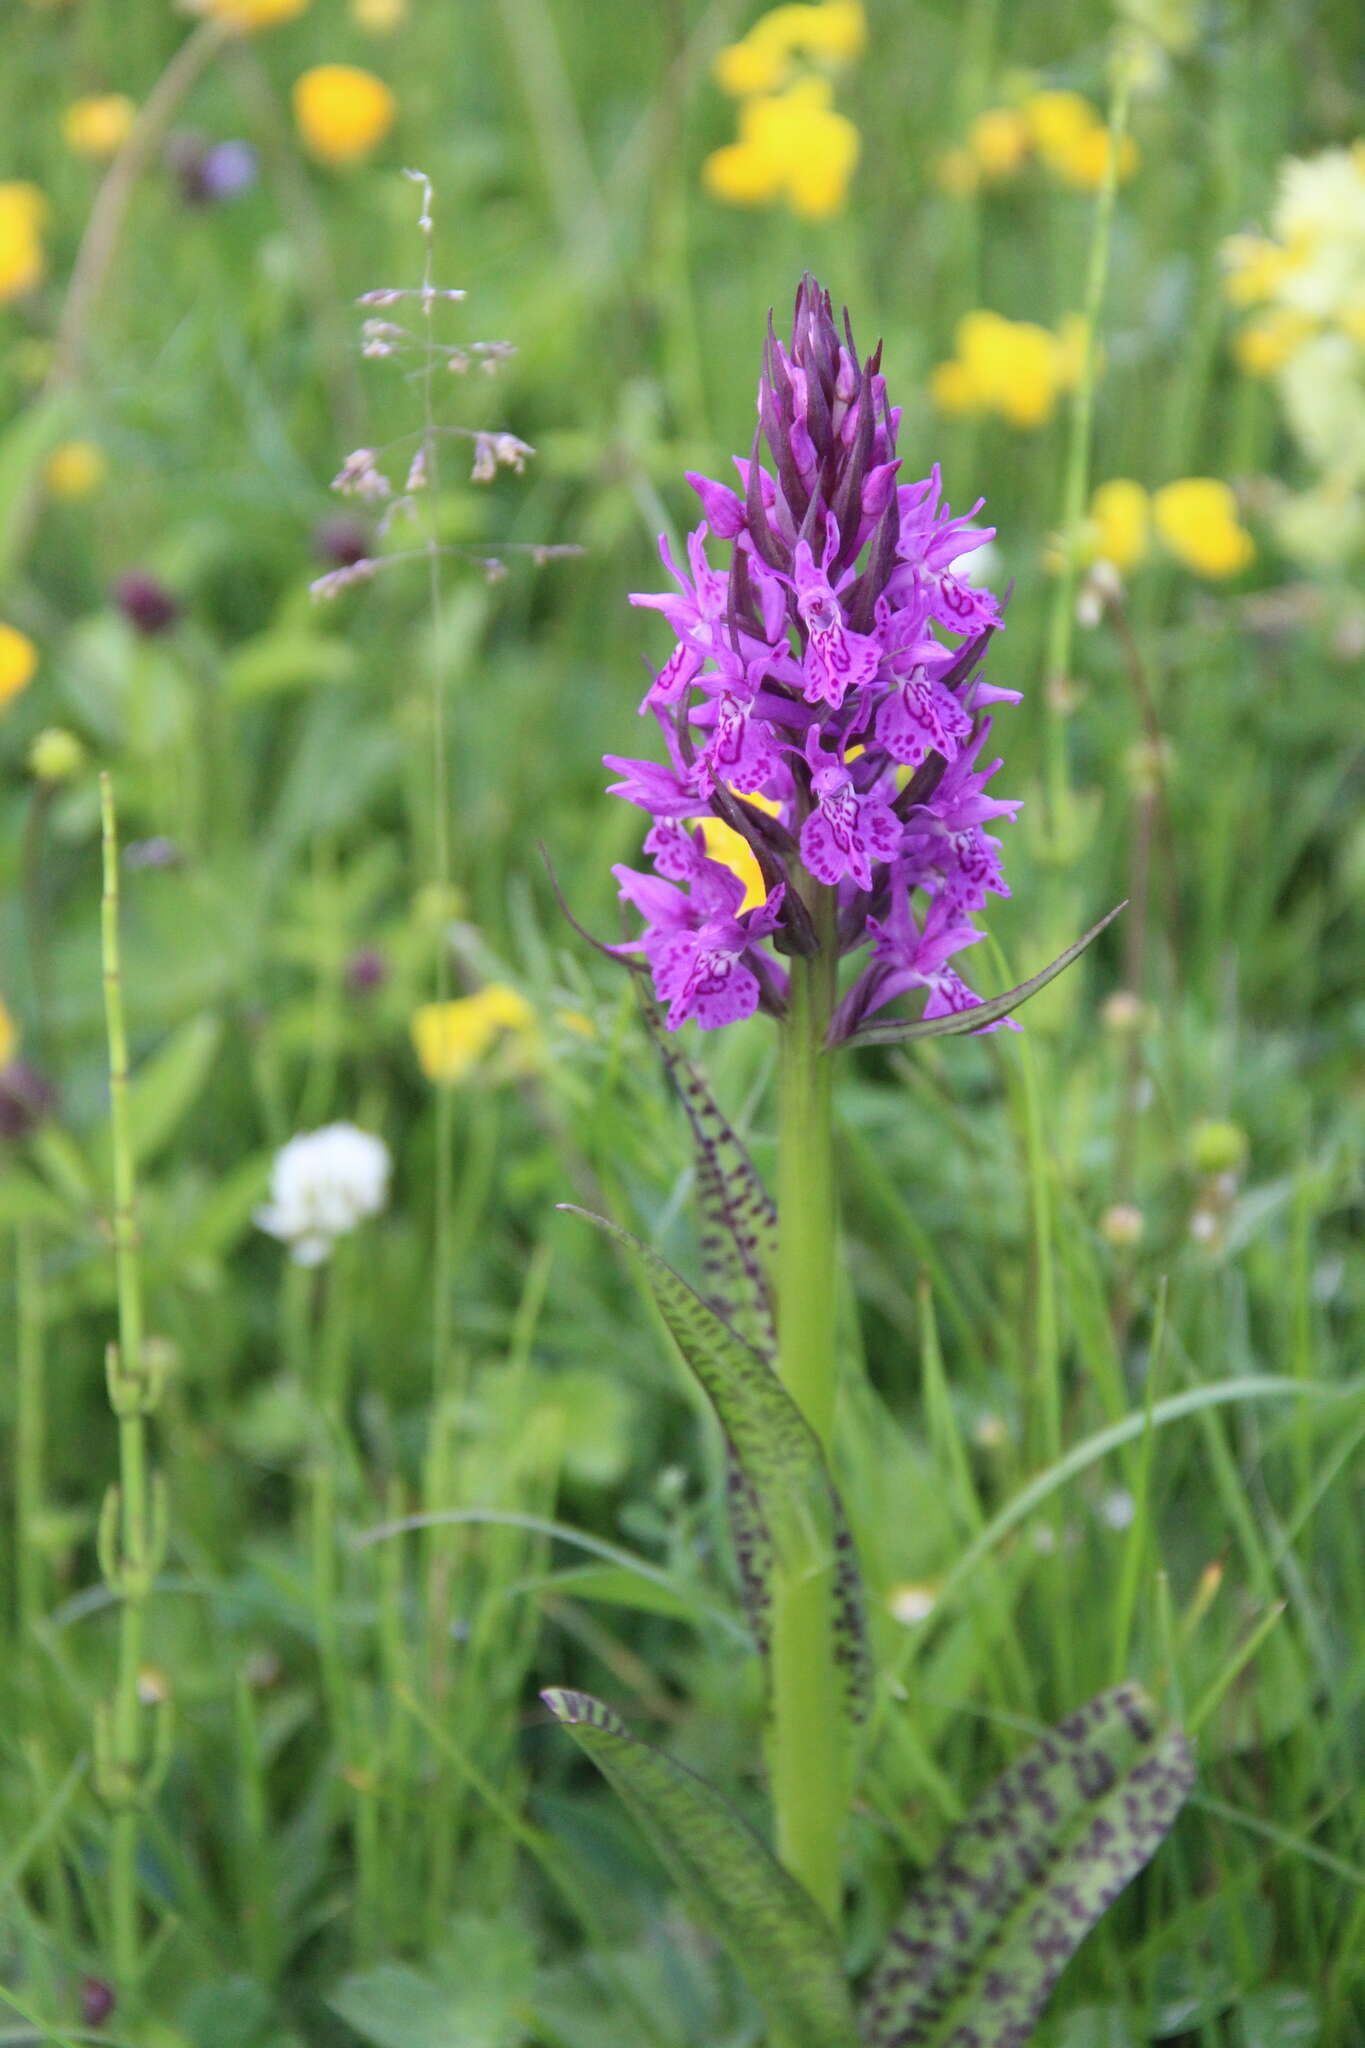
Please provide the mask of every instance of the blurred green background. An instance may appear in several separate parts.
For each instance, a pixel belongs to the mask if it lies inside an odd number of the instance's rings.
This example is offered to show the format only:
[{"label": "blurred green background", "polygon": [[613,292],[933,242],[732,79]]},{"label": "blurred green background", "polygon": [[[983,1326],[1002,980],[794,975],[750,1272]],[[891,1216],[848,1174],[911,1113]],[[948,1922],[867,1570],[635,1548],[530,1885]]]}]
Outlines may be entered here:
[{"label": "blurred green background", "polygon": [[[655,540],[696,516],[683,474],[749,451],[761,335],[809,266],[884,354],[909,479],[939,461],[955,508],[984,495],[1012,605],[992,677],[1026,693],[997,723],[1003,793],[1027,799],[975,979],[988,994],[1033,971],[1123,895],[1128,916],[1027,1014],[1025,1034],[848,1060],[839,1079],[847,1285],[844,1480],[890,1668],[908,1694],[869,1755],[849,1847],[853,1966],[872,1959],[904,1878],[1027,1730],[1128,1670],[1198,1720],[1201,1788],[1160,1859],[1069,1971],[1043,2038],[1074,2048],[1169,2040],[1258,2048],[1365,2040],[1360,1320],[1361,895],[1359,425],[1365,230],[1359,11],[1329,4],[870,4],[848,50],[792,59],[856,133],[857,164],[810,219],[787,203],[730,204],[707,166],[745,117],[714,71],[760,16],[737,2],[319,0],[244,36],[150,0],[6,1],[0,96],[0,618],[22,641],[0,649],[0,1105],[19,1062],[54,1090],[51,1108],[0,1122],[0,1410],[10,1565],[0,1716],[0,1988],[16,2038],[208,2045],[744,2043],[757,2037],[742,1991],[683,1919],[648,1851],[539,1721],[537,1684],[585,1683],[756,1809],[760,1689],[738,1644],[718,1445],[630,1278],[554,1202],[587,1198],[694,1267],[687,1144],[626,986],[559,915],[536,845],[589,930],[618,935],[611,866],[639,850],[636,814],[603,796],[602,753],[650,750],[634,711],[663,629],[626,597],[661,583]],[[99,929],[99,768],[116,792],[146,1313],[169,1369],[150,1439],[169,1488],[169,1550],[147,1611],[143,1708],[168,1731],[161,1783],[138,1820],[142,1991],[108,2010],[110,1821],[91,1767],[95,1706],[112,1687],[119,1626],[93,1540],[118,1451],[100,1367],[115,1305]],[[1035,428],[945,400],[934,374],[974,310],[1058,331],[1094,278],[1097,194],[1030,146],[1009,173],[971,153],[977,116],[1065,90],[1106,119],[1116,61],[1135,66],[1132,167],[1115,194],[1086,483],[1225,482],[1255,559],[1218,578],[1154,543],[1098,624],[1076,621],[1062,560],[1093,597],[1097,527],[1066,522],[1075,416],[1064,375]],[[362,356],[360,293],[421,282],[420,195],[405,166],[432,179],[440,341],[513,343],[497,374],[433,378],[441,422],[517,434],[535,456],[481,485],[457,436],[411,530],[328,488],[350,452],[376,448],[400,487],[422,418],[421,358]],[[1347,166],[1324,211],[1343,276],[1269,377],[1245,369],[1224,241],[1273,228],[1283,161],[1339,150]],[[280,1144],[337,1118],[381,1132],[395,1159],[389,1209],[308,1274],[252,1222]],[[444,955],[452,995],[505,986],[527,1006],[443,1089],[423,1073],[410,1031]],[[771,1165],[770,1040],[761,1021],[693,1045],[764,1167]],[[422,560],[395,562],[320,605],[308,589],[349,548],[423,547],[428,516],[447,545],[435,618]],[[328,120],[300,121],[295,82],[340,63],[387,85],[389,126],[338,163],[370,89],[346,82]],[[1294,352],[1328,329],[1346,338],[1339,412],[1306,423]],[[1263,1374],[1278,1390],[1212,1400],[1107,1452],[1093,1440],[1166,1398]],[[141,110],[120,154],[92,148],[72,106],[111,93]],[[387,1517],[447,1510],[513,1517],[357,1544]],[[246,143],[241,190],[205,195],[207,151]],[[432,1268],[439,1147],[451,1172],[447,1242]],[[449,727],[447,786],[433,783],[434,689]],[[984,1529],[981,1568],[947,1576]],[[1043,1474],[1035,1508],[993,1524]],[[149,589],[175,616],[149,633]]]}]

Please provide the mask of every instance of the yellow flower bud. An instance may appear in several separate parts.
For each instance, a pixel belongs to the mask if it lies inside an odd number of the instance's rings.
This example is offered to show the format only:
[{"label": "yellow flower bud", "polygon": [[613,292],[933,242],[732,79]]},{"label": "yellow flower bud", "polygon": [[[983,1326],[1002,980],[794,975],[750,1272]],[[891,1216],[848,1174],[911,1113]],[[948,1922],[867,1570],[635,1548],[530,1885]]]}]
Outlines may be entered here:
[{"label": "yellow flower bud", "polygon": [[27,763],[30,772],[40,782],[53,785],[70,780],[78,774],[85,764],[87,757],[85,748],[78,736],[63,728],[46,726],[35,736],[28,750]]}]

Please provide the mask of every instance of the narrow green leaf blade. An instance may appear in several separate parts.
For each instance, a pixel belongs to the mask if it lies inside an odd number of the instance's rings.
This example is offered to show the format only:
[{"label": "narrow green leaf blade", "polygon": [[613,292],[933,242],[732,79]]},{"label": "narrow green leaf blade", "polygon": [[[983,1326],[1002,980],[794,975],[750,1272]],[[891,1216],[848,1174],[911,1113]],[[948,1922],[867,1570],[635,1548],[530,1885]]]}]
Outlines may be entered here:
[{"label": "narrow green leaf blade", "polygon": [[726,1948],[774,2028],[804,2048],[860,2048],[852,2005],[830,1928],[812,1899],[714,1789],[663,1753],[635,1739],[602,1703],[582,1693],[553,1689],[541,1694],[550,1710],[602,1772],[648,1834],[697,1915]]},{"label": "narrow green leaf blade", "polygon": [[1126,898],[1038,974],[998,996],[955,1013],[926,1020],[875,1019],[850,1032],[847,1043],[866,1045],[896,1044],[942,1036],[957,1035],[976,1031],[1010,1014],[1070,966],[1126,906]]},{"label": "narrow green leaf blade", "polygon": [[753,1348],[772,1363],[777,1353],[775,1317],[770,1277],[776,1257],[777,1211],[742,1142],[715,1099],[705,1075],[671,1040],[655,1004],[643,1003],[645,1022],[691,1127],[701,1230],[701,1250],[709,1304]]},{"label": "narrow green leaf blade", "polygon": [[707,1393],[729,1441],[743,1485],[731,1494],[748,1608],[759,1617],[755,1632],[762,1649],[775,1555],[801,1570],[831,1572],[836,1650],[850,1719],[861,1723],[870,1709],[871,1669],[862,1588],[853,1541],[816,1437],[774,1371],[657,1253],[617,1225],[573,1204],[560,1206],[590,1222],[622,1244],[643,1265],[658,1307],[687,1365]]},{"label": "narrow green leaf blade", "polygon": [[1141,1689],[1128,1683],[1101,1695],[1069,1717],[1004,1774],[948,1839],[938,1859],[915,1889],[865,1992],[861,2020],[866,2048],[943,2048],[969,2038],[975,2048],[1015,2048],[1026,2041],[1066,1962],[1114,1898],[1149,1860],[1193,1786],[1194,1766],[1188,1743],[1179,1729],[1159,1730]]}]

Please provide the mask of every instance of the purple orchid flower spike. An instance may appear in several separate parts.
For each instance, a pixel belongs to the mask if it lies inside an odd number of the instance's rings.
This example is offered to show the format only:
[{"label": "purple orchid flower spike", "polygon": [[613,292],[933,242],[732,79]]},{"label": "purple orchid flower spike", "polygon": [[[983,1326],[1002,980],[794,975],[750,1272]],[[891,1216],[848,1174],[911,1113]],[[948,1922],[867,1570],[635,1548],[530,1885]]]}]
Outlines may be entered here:
[{"label": "purple orchid flower spike", "polygon": [[[984,793],[998,765],[975,766],[990,728],[987,706],[1018,702],[1018,693],[985,681],[979,665],[1004,616],[1000,600],[967,574],[970,557],[994,536],[977,514],[953,515],[937,466],[920,482],[900,482],[899,412],[889,403],[878,352],[860,360],[846,319],[839,329],[829,297],[807,276],[798,291],[790,342],[768,331],[758,395],[759,432],[750,455],[734,458],[740,489],[689,472],[704,517],[688,538],[685,569],[659,544],[676,591],[632,597],[665,617],[675,639],[640,708],[659,722],[668,764],[609,756],[614,790],[653,820],[644,845],[655,875],[618,870],[623,899],[643,917],[641,935],[624,949],[646,962],[673,1030],[690,1017],[708,1029],[763,1009],[781,1014],[788,980],[779,959],[834,948],[839,986],[829,1041],[839,1042],[896,999],[923,991],[922,1021],[970,1011],[979,1002],[950,961],[982,936],[970,920],[993,895],[1009,894],[989,821],[1013,818],[1019,804]],[[884,1041],[897,1020],[880,1018],[868,1031]]]}]

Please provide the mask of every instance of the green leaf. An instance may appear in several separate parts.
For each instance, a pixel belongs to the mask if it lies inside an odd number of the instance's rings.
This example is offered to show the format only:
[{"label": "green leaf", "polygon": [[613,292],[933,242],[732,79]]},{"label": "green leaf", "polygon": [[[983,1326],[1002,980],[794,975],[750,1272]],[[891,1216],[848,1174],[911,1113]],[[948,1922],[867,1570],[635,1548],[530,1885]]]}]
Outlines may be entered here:
[{"label": "green leaf", "polygon": [[[222,1021],[213,1015],[198,1015],[176,1030],[136,1069],[129,1082],[128,1101],[132,1151],[136,1163],[146,1163],[169,1142],[201,1092],[222,1040]],[[103,1145],[104,1157],[108,1156],[107,1133]]]},{"label": "green leaf", "polygon": [[643,1006],[646,1023],[691,1127],[701,1229],[701,1250],[709,1304],[756,1351],[773,1363],[777,1355],[776,1325],[770,1277],[776,1257],[777,1211],[743,1144],[716,1101],[702,1071],[680,1051],[662,1025],[658,1008],[647,1001]]},{"label": "green leaf", "polygon": [[573,1204],[562,1207],[590,1222],[625,1246],[644,1268],[659,1310],[683,1357],[711,1401],[732,1448],[741,1481],[742,1576],[751,1581],[751,1611],[766,1612],[775,1557],[789,1570],[832,1573],[836,1640],[850,1718],[864,1720],[870,1704],[870,1664],[861,1582],[852,1540],[817,1438],[765,1359],[744,1342],[658,1254],[618,1226]]},{"label": "green leaf", "polygon": [[601,1702],[581,1693],[552,1689],[542,1695],[552,1714],[568,1729],[644,1828],[697,1914],[728,1951],[773,2026],[803,2048],[859,2048],[853,2009],[831,1931],[813,1900],[713,1788],[661,1752],[636,1740]]},{"label": "green leaf", "polygon": [[998,996],[955,1013],[926,1020],[876,1019],[853,1030],[845,1042],[853,1044],[890,1044],[974,1032],[1010,1014],[1064,971],[1090,946],[1126,905],[1126,898],[1038,974]]},{"label": "green leaf", "polygon": [[227,691],[235,698],[245,701],[290,691],[349,682],[356,678],[360,667],[355,648],[342,638],[314,633],[273,630],[256,636],[240,647],[224,669]]},{"label": "green leaf", "polygon": [[1316,2004],[1310,1991],[1290,1986],[1272,1986],[1251,1994],[1240,2007],[1236,2020],[1240,2035],[1239,2048],[1310,2048],[1320,2037],[1322,2021]]},{"label": "green leaf", "polygon": [[1027,2039],[1065,1964],[1114,1898],[1154,1853],[1195,1781],[1189,1744],[1180,1730],[1159,1730],[1141,1689],[1126,1683],[1083,1706],[1009,1769],[949,1837],[937,1860],[915,1889],[865,1992],[861,2021],[866,2048],[914,2042],[916,2048],[940,2048],[969,2037],[977,2048],[1011,2048]]},{"label": "green leaf", "polygon": [[72,390],[60,389],[24,408],[0,439],[0,584],[8,583],[17,566],[20,547],[26,535],[31,494],[39,487],[38,474],[53,449],[65,437],[80,402]]}]

